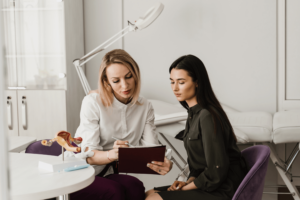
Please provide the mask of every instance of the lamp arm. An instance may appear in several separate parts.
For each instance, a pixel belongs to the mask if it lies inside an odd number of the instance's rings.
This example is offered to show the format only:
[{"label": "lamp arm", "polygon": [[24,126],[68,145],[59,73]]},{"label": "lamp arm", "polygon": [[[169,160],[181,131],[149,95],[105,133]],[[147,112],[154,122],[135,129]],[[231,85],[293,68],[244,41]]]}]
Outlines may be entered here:
[{"label": "lamp arm", "polygon": [[[75,59],[73,62],[82,85],[85,93],[87,95],[91,90],[91,88],[88,82],[84,72],[82,68],[82,66],[94,57],[99,53],[107,48],[115,42],[133,30],[131,26],[133,25],[130,25],[125,28],[103,43],[87,54],[81,58],[79,59]],[[119,36],[117,36],[125,30],[126,32]],[[100,49],[99,48],[105,45],[106,44],[107,44],[106,46]],[[130,28],[131,29],[127,31],[126,30],[126,29]],[[108,44],[106,43],[111,42]]]},{"label": "lamp arm", "polygon": [[113,39],[118,35],[123,32],[130,27],[128,26],[126,27],[114,35],[103,43],[88,53],[81,58],[80,57],[80,61],[84,60],[89,57],[89,56],[94,54],[94,52],[104,45],[109,42]]},{"label": "lamp arm", "polygon": [[91,89],[86,77],[84,72],[83,71],[82,66],[81,68],[79,59],[77,59],[73,61],[73,63],[74,65],[80,80],[83,88],[86,95],[91,91]]},{"label": "lamp arm", "polygon": [[[80,66],[82,66],[94,57],[100,52],[104,50],[114,43],[118,40],[123,37],[131,31],[128,31],[118,37],[110,43],[98,51],[97,52],[89,53],[91,55],[87,56],[84,56],[84,59],[86,59],[84,62],[80,63]],[[105,44],[107,42],[106,40]],[[103,44],[99,45],[102,46],[102,45]],[[80,61],[82,60],[81,58]]]},{"label": "lamp arm", "polygon": [[79,59],[79,61],[83,61],[88,58],[94,55],[99,53],[105,49],[103,48],[100,49],[94,52],[90,53],[88,54],[90,55],[85,55],[85,56]]},{"label": "lamp arm", "polygon": [[[128,26],[123,29],[117,33],[109,39],[81,58],[79,59],[75,59],[73,62],[84,90],[86,95],[92,90],[91,89],[84,72],[81,66],[82,66],[94,57],[99,53],[107,48],[112,44],[127,34],[132,31],[141,30],[145,28],[151,24],[161,13],[164,7],[162,3],[157,3],[157,4],[149,9],[142,17],[137,20],[135,24],[133,24],[128,21]],[[118,37],[119,34],[123,34],[119,36]],[[101,49],[99,48],[102,47]]]}]

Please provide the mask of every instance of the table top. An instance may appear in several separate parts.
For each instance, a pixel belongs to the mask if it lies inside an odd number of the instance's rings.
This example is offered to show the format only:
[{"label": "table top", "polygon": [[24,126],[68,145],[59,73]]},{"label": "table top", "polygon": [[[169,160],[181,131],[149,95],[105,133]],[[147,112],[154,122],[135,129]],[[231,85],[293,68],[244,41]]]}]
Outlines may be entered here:
[{"label": "table top", "polygon": [[38,169],[38,162],[48,160],[61,160],[61,158],[56,156],[43,155],[37,154],[13,153],[9,153],[10,169],[10,187],[12,200],[37,200],[50,198],[60,196],[58,195],[68,194],[77,191],[86,187],[91,184],[94,180],[95,176],[94,175],[95,172],[93,167],[90,167],[83,169],[70,172],[48,172]]},{"label": "table top", "polygon": [[9,152],[20,152],[26,149],[27,147],[27,146],[36,141],[36,138],[31,136],[10,136],[8,137],[9,145]]}]

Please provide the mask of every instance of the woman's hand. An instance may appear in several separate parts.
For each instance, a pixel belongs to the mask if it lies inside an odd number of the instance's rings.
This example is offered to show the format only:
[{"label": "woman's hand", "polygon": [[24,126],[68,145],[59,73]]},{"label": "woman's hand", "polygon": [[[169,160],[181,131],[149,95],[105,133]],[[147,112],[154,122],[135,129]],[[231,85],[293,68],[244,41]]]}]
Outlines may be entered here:
[{"label": "woman's hand", "polygon": [[130,147],[126,144],[130,143],[127,141],[122,141],[118,140],[114,142],[113,150],[114,149],[118,149],[120,147]]},{"label": "woman's hand", "polygon": [[173,164],[173,162],[172,162],[165,157],[164,162],[152,161],[152,164],[148,163],[147,166],[148,167],[154,171],[155,171],[160,174],[163,175],[167,174],[172,168]]},{"label": "woman's hand", "polygon": [[189,182],[191,183],[187,183],[187,185],[186,185],[180,189],[183,191],[192,190],[197,189],[196,184],[195,186],[194,182]]},{"label": "woman's hand", "polygon": [[109,159],[113,161],[114,161],[118,160],[119,152],[119,148],[122,147],[128,148],[129,146],[125,144],[127,143],[128,145],[128,141],[122,141],[118,140],[114,142],[114,144],[113,149],[109,151],[108,156]]},{"label": "woman's hand", "polygon": [[119,153],[119,149],[111,149],[113,150],[109,150],[108,153],[108,158],[110,161],[114,161],[118,160]]},{"label": "woman's hand", "polygon": [[183,187],[187,185],[186,182],[179,181],[175,181],[168,189],[168,191],[180,191]]}]

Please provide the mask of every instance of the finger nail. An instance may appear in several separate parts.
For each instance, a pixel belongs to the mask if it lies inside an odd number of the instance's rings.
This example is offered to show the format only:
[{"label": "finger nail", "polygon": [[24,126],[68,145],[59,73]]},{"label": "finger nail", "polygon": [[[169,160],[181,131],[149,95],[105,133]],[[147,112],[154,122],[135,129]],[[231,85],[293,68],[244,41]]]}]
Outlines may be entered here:
[{"label": "finger nail", "polygon": [[148,162],[147,167],[150,167],[150,164]]},{"label": "finger nail", "polygon": [[153,161],[150,163],[155,164],[155,162]]}]

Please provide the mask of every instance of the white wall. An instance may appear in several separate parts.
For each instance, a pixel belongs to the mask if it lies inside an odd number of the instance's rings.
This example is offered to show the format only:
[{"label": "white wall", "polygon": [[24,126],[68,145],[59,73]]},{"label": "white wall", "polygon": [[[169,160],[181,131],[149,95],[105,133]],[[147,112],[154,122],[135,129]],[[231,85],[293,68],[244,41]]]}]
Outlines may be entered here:
[{"label": "white wall", "polygon": [[[122,29],[122,0],[105,1],[93,0],[89,0],[84,2],[84,15],[85,53],[88,53],[118,32]],[[92,89],[96,89],[98,81],[98,73],[102,58],[108,51],[118,48],[122,48],[122,40],[115,43],[102,53],[98,53],[100,54],[86,64],[86,75],[90,85]]]},{"label": "white wall", "polygon": [[[177,102],[170,88],[168,68],[175,59],[182,55],[193,54],[202,59],[207,68],[214,89],[221,102],[242,111],[251,111],[256,110],[276,112],[276,1],[270,0],[241,1],[237,0],[224,1],[220,0],[192,0],[180,1],[164,0],[165,9],[157,21],[141,32],[131,33],[124,38],[124,46],[121,40],[108,49],[123,48],[134,57],[140,66],[142,75],[142,93],[145,97],[158,99],[173,103]],[[85,50],[88,52],[120,30],[123,24],[127,25],[127,20],[134,21],[157,1],[124,0],[106,1],[89,0],[84,2],[85,32]],[[97,87],[98,71],[102,56],[107,50],[87,64],[86,75],[93,89]]]},{"label": "white wall", "polygon": [[[168,68],[175,59],[186,54],[193,54],[202,59],[208,71],[215,92],[221,102],[242,111],[249,111],[258,110],[276,112],[276,1],[272,0],[259,1],[261,0],[247,1],[231,0],[227,1],[219,0],[190,0],[182,1],[162,0],[165,8],[161,16],[148,28],[140,32],[128,35],[124,40],[124,47],[137,61],[141,67],[143,84],[142,94],[149,98],[159,99],[173,103],[177,102],[170,89]],[[124,19],[133,21],[157,1],[124,0]]]},{"label": "white wall", "polygon": [[[276,48],[277,42],[276,11],[276,0],[247,0],[243,1],[237,0],[183,0],[179,1],[169,0],[160,0],[166,6],[160,17],[150,26],[140,32],[130,33],[121,41],[109,49],[123,48],[130,53],[140,66],[142,75],[142,95],[148,98],[161,100],[172,103],[178,103],[170,88],[168,69],[172,62],[180,56],[192,53],[202,59],[207,69],[215,92],[221,102],[241,111],[267,111],[273,113],[277,110],[277,67]],[[127,24],[127,20],[134,21],[158,0],[143,1],[137,0],[121,0],[107,1],[89,0],[84,2],[85,30],[85,45],[86,53],[120,30]],[[178,170],[175,166],[171,173],[164,177],[139,175],[148,190],[156,185],[171,184],[177,175]],[[87,64],[86,73],[92,88],[97,88],[98,70],[103,54]],[[278,181],[274,166],[270,163],[266,183],[274,185]],[[182,144],[172,138],[169,138],[180,151],[184,152]],[[276,199],[276,195],[264,195],[264,199]]]}]

